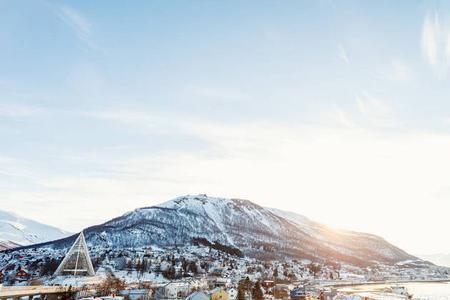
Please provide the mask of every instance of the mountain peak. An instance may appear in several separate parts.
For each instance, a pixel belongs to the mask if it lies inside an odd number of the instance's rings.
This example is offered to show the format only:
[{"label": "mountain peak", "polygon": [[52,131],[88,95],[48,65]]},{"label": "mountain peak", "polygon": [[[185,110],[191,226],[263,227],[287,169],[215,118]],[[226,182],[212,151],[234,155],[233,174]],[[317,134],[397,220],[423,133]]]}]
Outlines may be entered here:
[{"label": "mountain peak", "polygon": [[187,195],[181,196],[169,201],[168,201],[156,206],[161,207],[177,209],[189,207],[191,209],[196,207],[201,208],[207,206],[217,207],[226,206],[232,207],[236,208],[243,207],[255,209],[262,209],[264,208],[255,203],[249,200],[236,198],[228,198],[208,196],[207,194],[199,194],[195,195]]}]

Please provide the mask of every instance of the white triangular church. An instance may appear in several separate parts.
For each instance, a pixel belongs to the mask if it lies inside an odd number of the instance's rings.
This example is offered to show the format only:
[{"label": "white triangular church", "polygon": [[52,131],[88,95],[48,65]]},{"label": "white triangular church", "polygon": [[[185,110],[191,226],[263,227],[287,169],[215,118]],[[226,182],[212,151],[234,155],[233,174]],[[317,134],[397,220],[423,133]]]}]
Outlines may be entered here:
[{"label": "white triangular church", "polygon": [[88,249],[83,232],[82,231],[70,249],[57,269],[54,274],[55,276],[59,275],[63,275],[94,276],[95,272],[90,258]]}]

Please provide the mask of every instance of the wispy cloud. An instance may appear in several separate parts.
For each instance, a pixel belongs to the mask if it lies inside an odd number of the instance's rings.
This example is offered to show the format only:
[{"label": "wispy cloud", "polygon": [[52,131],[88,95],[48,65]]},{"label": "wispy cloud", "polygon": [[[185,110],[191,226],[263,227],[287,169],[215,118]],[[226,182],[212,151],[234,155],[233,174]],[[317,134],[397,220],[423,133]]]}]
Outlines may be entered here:
[{"label": "wispy cloud", "polygon": [[425,18],[423,25],[422,32],[422,48],[427,59],[429,63],[433,65],[437,64],[438,56],[438,47],[440,31],[440,26],[438,17],[436,13],[432,14],[428,14]]},{"label": "wispy cloud", "polygon": [[183,127],[187,120],[180,121],[175,116],[173,119],[161,116],[156,113],[151,113],[139,111],[127,110],[119,110],[92,111],[83,111],[78,113],[85,117],[87,117],[109,122],[115,122],[124,124],[141,132],[162,134],[165,133],[181,132]]},{"label": "wispy cloud", "polygon": [[387,101],[366,91],[362,91],[355,96],[356,105],[359,113],[372,125],[378,127],[391,127],[399,125],[397,118],[396,120],[393,108],[387,104]]},{"label": "wispy cloud", "polygon": [[347,52],[343,45],[339,45],[338,48],[338,57],[343,61],[346,63],[349,63],[349,58],[347,54]]},{"label": "wispy cloud", "polygon": [[422,50],[427,61],[434,69],[439,79],[442,79],[446,78],[450,64],[450,25],[439,16],[438,12],[435,11],[426,15],[423,23],[421,41]]},{"label": "wispy cloud", "polygon": [[93,42],[91,38],[92,32],[92,26],[90,22],[79,12],[73,8],[65,5],[63,5],[56,8],[56,15],[68,26],[73,30],[78,38],[89,47],[93,49],[98,49],[97,45]]},{"label": "wispy cloud", "polygon": [[387,77],[387,79],[394,81],[408,81],[414,78],[414,74],[412,70],[409,65],[402,61],[397,59],[393,60],[392,59],[389,69],[386,73]]},{"label": "wispy cloud", "polygon": [[249,95],[246,94],[240,90],[227,87],[216,86],[202,85],[187,85],[181,89],[182,93],[187,95],[196,99],[201,99],[209,101],[230,102],[236,102],[245,101],[250,99]]},{"label": "wispy cloud", "polygon": [[0,118],[3,117],[27,117],[39,115],[43,114],[46,110],[42,108],[38,107],[30,106],[26,105],[10,104],[0,104]]}]

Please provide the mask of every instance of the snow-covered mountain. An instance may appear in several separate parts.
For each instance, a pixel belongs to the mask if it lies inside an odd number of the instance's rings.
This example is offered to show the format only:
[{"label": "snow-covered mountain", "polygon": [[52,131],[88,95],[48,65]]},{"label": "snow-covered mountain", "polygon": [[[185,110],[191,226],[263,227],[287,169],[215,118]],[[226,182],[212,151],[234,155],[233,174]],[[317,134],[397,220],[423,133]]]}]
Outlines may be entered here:
[{"label": "snow-covered mountain", "polygon": [[[309,220],[302,216],[274,209],[265,208],[247,200],[218,198],[197,195],[180,197],[160,205],[140,208],[109,221],[103,224],[87,228],[84,232],[89,243],[98,245],[103,244],[116,247],[185,245],[191,243],[193,238],[200,237],[239,249],[246,255],[267,259],[289,257],[289,258],[338,261],[356,265],[368,265],[378,262],[392,264],[406,260],[413,260],[417,258],[390,244],[381,238],[374,235],[333,229]],[[65,247],[73,241],[73,237],[49,244],[55,247]]]},{"label": "snow-covered mountain", "polygon": [[71,234],[57,228],[24,218],[12,213],[0,210],[0,250],[17,247],[21,245],[27,245],[45,242],[60,239],[68,236]]}]

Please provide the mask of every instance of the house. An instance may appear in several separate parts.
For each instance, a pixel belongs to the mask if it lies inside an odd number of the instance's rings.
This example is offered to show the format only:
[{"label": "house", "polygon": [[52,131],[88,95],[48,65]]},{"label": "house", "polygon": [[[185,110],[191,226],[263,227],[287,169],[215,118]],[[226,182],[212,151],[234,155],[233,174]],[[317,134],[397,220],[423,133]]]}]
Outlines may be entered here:
[{"label": "house", "polygon": [[211,291],[211,295],[210,299],[213,300],[229,300],[229,298],[228,293],[224,290],[220,288],[217,288]]},{"label": "house", "polygon": [[181,299],[186,297],[191,291],[191,286],[189,282],[181,281],[173,281],[159,288],[158,289],[156,293],[156,299],[161,299],[159,300],[168,299]]},{"label": "house", "polygon": [[289,297],[289,295],[290,289],[288,285],[282,284],[276,284],[273,288],[273,295],[275,298],[276,299],[284,299]]},{"label": "house", "polygon": [[113,259],[113,264],[115,268],[115,269],[120,270],[124,270],[126,268],[127,264],[127,258],[123,256],[118,257]]},{"label": "house", "polygon": [[202,291],[198,291],[194,292],[187,297],[186,300],[210,300],[210,296],[204,292]]},{"label": "house", "polygon": [[29,277],[29,275],[27,271],[23,269],[19,269],[16,273],[15,277],[16,277],[17,280],[27,280]]},{"label": "house", "polygon": [[126,297],[131,300],[147,300],[151,299],[152,293],[152,291],[148,289],[128,289],[130,290],[126,290],[120,291],[120,295]]},{"label": "house", "polygon": [[227,278],[220,277],[216,278],[215,282],[215,286],[218,287],[222,287],[227,288],[231,283],[231,279]]},{"label": "house", "polygon": [[210,274],[213,276],[222,276],[225,270],[224,268],[219,267],[215,267],[211,269],[210,270]]},{"label": "house", "polygon": [[273,288],[275,285],[275,281],[271,280],[263,280],[262,282],[262,286],[267,289],[268,288]]}]

